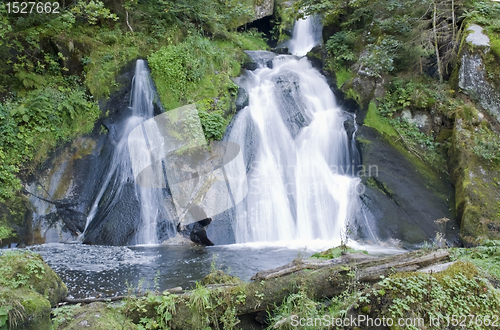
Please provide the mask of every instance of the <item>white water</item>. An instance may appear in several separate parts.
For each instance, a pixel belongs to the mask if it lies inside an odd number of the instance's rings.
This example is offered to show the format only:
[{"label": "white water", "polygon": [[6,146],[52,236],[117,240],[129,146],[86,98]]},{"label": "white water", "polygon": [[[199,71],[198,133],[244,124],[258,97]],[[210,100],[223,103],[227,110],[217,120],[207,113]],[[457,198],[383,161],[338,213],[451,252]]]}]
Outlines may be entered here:
[{"label": "white water", "polygon": [[[293,56],[278,56],[273,61],[272,69],[263,66],[251,73],[247,87],[249,94],[249,104],[237,117],[228,139],[239,144],[244,152],[253,154],[253,162],[247,165],[249,190],[247,198],[236,206],[234,230],[237,243],[294,241],[301,240],[322,240],[339,243],[347,221],[353,220],[359,204],[356,188],[360,182],[359,178],[343,174],[342,168],[350,163],[348,138],[343,125],[345,118],[341,110],[336,104],[334,96],[325,79],[310,63],[306,58],[299,59]],[[291,84],[289,90],[297,88],[303,105],[301,113],[309,124],[293,137],[279,108],[291,111],[279,96],[280,90],[276,83],[283,77],[298,77],[298,85]],[[291,51],[297,54],[307,53],[307,47],[314,47],[309,38],[312,31],[306,21],[296,23]],[[249,128],[257,136],[251,151],[245,142]],[[302,41],[299,36],[305,36]]]},{"label": "white water", "polygon": [[297,20],[294,26],[292,38],[288,43],[288,47],[291,54],[299,56],[304,56],[315,46],[319,43],[316,31],[314,29],[314,18],[311,16],[309,16],[304,19]]},{"label": "white water", "polygon": [[[134,182],[134,177],[132,173],[131,162],[128,149],[128,135],[136,126],[141,125],[146,120],[153,117],[153,112],[154,108],[153,104],[155,93],[148,69],[144,60],[138,60],[136,64],[135,74],[133,79],[132,86],[130,108],[132,111],[132,115],[126,119],[121,129],[119,141],[116,144],[109,167],[108,171],[90,211],[86,222],[85,233],[89,225],[96,215],[98,211],[102,211],[107,214],[119,198],[126,182]],[[140,209],[141,223],[136,235],[136,244],[158,244],[157,231],[157,225],[160,217],[169,218],[164,199],[163,191],[160,189],[153,189],[145,188],[135,185],[135,193],[140,205]],[[112,192],[111,201],[107,201],[104,206],[105,210],[99,210],[102,206],[100,203],[103,196],[110,186]]]}]

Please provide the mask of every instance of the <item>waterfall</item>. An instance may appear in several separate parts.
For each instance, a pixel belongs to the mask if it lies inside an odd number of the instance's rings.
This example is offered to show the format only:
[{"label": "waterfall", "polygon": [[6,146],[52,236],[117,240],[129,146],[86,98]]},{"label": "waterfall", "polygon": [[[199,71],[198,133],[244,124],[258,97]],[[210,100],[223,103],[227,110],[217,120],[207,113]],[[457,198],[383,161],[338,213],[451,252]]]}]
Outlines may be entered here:
[{"label": "waterfall", "polygon": [[[355,191],[361,180],[350,173],[350,143],[343,124],[347,117],[338,106],[326,80],[311,64],[307,59],[288,55],[277,56],[267,52],[247,52],[261,66],[239,81],[249,93],[249,104],[237,116],[226,139],[240,145],[245,156],[249,191],[244,201],[236,206],[234,212],[234,230],[237,243],[320,239],[339,241],[347,222],[352,221],[359,208],[359,197]],[[310,18],[296,22],[290,52],[299,55],[305,54],[315,45]],[[259,59],[273,57],[272,66]]]},{"label": "waterfall", "polygon": [[[101,185],[92,205],[87,220],[83,236],[96,217],[105,218],[114,208],[122,196],[126,185],[132,186],[133,192],[140,208],[140,221],[133,243],[140,244],[158,244],[157,229],[158,223],[161,219],[170,223],[172,218],[166,206],[165,199],[165,191],[161,189],[153,189],[141,187],[135,184],[128,147],[128,134],[136,127],[141,125],[144,121],[153,117],[154,108],[153,104],[156,94],[145,60],[138,60],[136,64],[135,73],[132,83],[130,102],[130,114],[126,116],[123,122],[113,134],[116,142],[106,173],[102,176]],[[127,210],[123,210],[123,216],[128,216]]]},{"label": "waterfall", "polygon": [[304,56],[315,46],[320,42],[321,38],[321,30],[316,17],[310,16],[303,19],[300,19],[295,23],[291,40],[288,41],[288,47],[291,54],[299,56]]}]

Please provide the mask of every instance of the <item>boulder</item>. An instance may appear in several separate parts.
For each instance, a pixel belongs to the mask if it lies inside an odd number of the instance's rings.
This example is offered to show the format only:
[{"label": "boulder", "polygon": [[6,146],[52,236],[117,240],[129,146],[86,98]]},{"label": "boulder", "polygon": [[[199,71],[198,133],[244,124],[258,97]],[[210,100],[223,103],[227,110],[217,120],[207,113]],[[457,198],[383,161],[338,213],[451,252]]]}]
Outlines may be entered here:
[{"label": "boulder", "polygon": [[[458,238],[458,225],[454,220],[449,201],[453,201],[453,187],[445,174],[435,172],[417,158],[392,142],[396,139],[370,127],[362,126],[357,133],[357,142],[361,150],[362,158],[362,167],[364,171],[361,175],[365,188],[361,198],[367,208],[367,212],[372,219],[373,226],[381,241],[386,241],[399,238],[404,246],[414,246],[433,239],[437,232],[445,234],[445,238],[451,243],[455,243]],[[435,222],[442,218],[451,219],[443,224]]]},{"label": "boulder", "polygon": [[45,263],[40,255],[29,251],[6,251],[0,257],[0,284],[4,287],[12,289],[28,289],[36,292],[49,301],[49,307],[55,305],[65,297],[68,291],[66,286],[55,272]]},{"label": "boulder", "polygon": [[61,330],[92,329],[100,330],[117,329],[129,330],[138,328],[129,320],[116,308],[114,308],[110,305],[100,302],[95,302],[90,304],[78,307],[71,311],[71,317],[56,318],[55,321],[57,327],[54,329]]},{"label": "boulder", "polygon": [[[51,314],[51,304],[44,296],[32,290],[25,288],[21,288],[13,289],[4,287],[0,287],[0,303],[4,309],[9,310],[9,322],[11,326],[11,329],[34,330],[50,330],[52,325],[50,316]],[[0,329],[4,329],[1,325]]]},{"label": "boulder", "polygon": [[458,220],[460,221],[460,233],[466,242],[470,240],[474,241],[478,237],[486,237],[497,239],[500,237],[500,205],[498,202],[500,195],[499,189],[500,185],[500,166],[494,162],[485,160],[478,156],[472,149],[474,145],[473,139],[474,129],[469,128],[461,119],[456,121],[452,137],[452,141],[449,152],[449,163],[451,179],[455,187],[455,200]]}]

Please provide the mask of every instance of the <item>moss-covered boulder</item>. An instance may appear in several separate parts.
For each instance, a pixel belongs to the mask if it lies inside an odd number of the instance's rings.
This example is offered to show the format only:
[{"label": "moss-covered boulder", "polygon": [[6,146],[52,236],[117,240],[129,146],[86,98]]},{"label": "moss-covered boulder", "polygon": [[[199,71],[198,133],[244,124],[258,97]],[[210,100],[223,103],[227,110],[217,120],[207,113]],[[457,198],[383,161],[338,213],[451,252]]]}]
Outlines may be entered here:
[{"label": "moss-covered boulder", "polygon": [[88,305],[80,306],[69,306],[57,309],[53,313],[57,316],[54,320],[54,328],[59,330],[93,329],[97,330],[120,329],[126,330],[133,329],[137,329],[137,326],[135,325],[129,320],[116,308],[104,303],[96,302]]},{"label": "moss-covered boulder", "polygon": [[[13,289],[4,287],[0,287],[0,308],[9,313],[6,321],[9,325],[11,329],[36,330],[46,330],[51,329],[51,325],[52,323],[50,318],[51,308],[49,301],[40,294],[30,289],[24,288]],[[0,329],[3,329],[2,324],[0,319]]]},{"label": "moss-covered boulder", "polygon": [[[490,157],[489,150],[481,147],[481,136],[490,131],[486,122],[480,127],[472,127],[459,118],[455,123],[449,155],[451,179],[455,187],[457,213],[460,223],[460,232],[465,241],[471,241],[478,237],[500,238],[500,166],[498,159],[484,159]],[[495,136],[485,137],[489,144],[493,143],[490,138]]]},{"label": "moss-covered boulder", "polygon": [[465,43],[461,49],[461,59],[459,64],[458,77],[458,85],[462,92],[466,94],[476,101],[479,105],[498,121],[500,121],[500,95],[498,92],[500,89],[500,53],[496,53],[498,48],[500,51],[500,39],[496,33],[490,32],[488,36],[479,25],[471,24],[468,29],[469,34],[467,35]]},{"label": "moss-covered boulder", "polygon": [[[458,238],[458,224],[455,223],[450,203],[453,199],[453,187],[445,174],[439,173],[395,142],[398,138],[397,134],[391,126],[380,120],[377,124],[371,119],[372,127],[362,126],[355,135],[362,154],[362,170],[360,174],[365,188],[361,195],[361,199],[367,208],[368,217],[373,219],[373,227],[381,240],[399,239],[404,246],[413,246],[436,238],[436,232],[445,233],[445,238],[451,243],[455,243]],[[359,223],[358,233],[363,236],[369,238],[365,223]],[[439,223],[438,219],[451,219],[443,223]]]},{"label": "moss-covered boulder", "polygon": [[32,290],[38,293],[48,300],[52,306],[64,298],[67,294],[67,288],[58,275],[45,263],[40,255],[29,251],[5,251],[0,257],[0,286],[12,289],[25,289]]}]

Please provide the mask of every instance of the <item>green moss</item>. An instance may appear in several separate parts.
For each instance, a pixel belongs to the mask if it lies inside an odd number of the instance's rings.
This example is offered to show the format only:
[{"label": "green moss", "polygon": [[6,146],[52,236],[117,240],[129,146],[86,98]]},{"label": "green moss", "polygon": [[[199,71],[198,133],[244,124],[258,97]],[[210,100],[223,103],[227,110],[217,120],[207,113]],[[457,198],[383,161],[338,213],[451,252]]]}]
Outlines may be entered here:
[{"label": "green moss", "polygon": [[342,89],[341,88],[347,80],[348,81],[354,77],[355,75],[347,68],[342,67],[341,69],[335,71],[336,83],[338,89]]},{"label": "green moss", "polygon": [[242,283],[240,279],[234,276],[231,276],[225,273],[221,270],[214,270],[200,281],[200,284],[203,285],[215,284],[230,283],[237,284]]},{"label": "green moss", "polygon": [[77,330],[84,328],[100,330],[117,329],[130,330],[138,328],[117,309],[104,303],[96,302],[88,305],[75,307],[69,310],[65,310],[55,309],[53,313],[57,316],[55,320],[56,330]]},{"label": "green moss", "polygon": [[348,247],[343,248],[345,247],[337,246],[339,247],[332,248],[312,255],[311,258],[324,259],[332,259],[340,257],[343,253],[361,253],[368,254],[368,252],[364,250],[358,250]]},{"label": "green moss", "polygon": [[500,176],[500,165],[491,160],[487,160],[480,156],[474,151],[475,145],[474,141],[481,132],[474,129],[472,131],[471,132],[467,126],[454,129],[450,151],[450,172],[452,181],[455,187],[455,200],[458,216],[460,220],[460,231],[463,238],[467,240],[474,239],[478,237],[487,237],[494,239],[500,237],[500,220],[497,215],[499,210],[496,198],[497,188],[492,183],[493,178]]},{"label": "green moss", "polygon": [[33,290],[49,300],[51,305],[54,305],[67,295],[67,288],[56,273],[44,262],[42,256],[29,251],[5,251],[0,257],[0,285],[13,289],[24,288]]},{"label": "green moss", "polygon": [[9,312],[9,322],[13,328],[27,330],[46,330],[51,329],[51,322],[50,318],[51,308],[50,302],[37,292],[24,288],[13,289],[4,287],[0,287],[0,306],[8,306]]},{"label": "green moss", "polygon": [[387,119],[383,118],[379,115],[378,110],[376,104],[372,101],[369,105],[366,117],[364,121],[364,125],[371,127],[375,129],[381,133],[394,137],[398,136],[398,135],[394,128],[390,124]]},{"label": "green moss", "polygon": [[0,223],[0,244],[1,244],[3,239],[13,238],[16,237],[16,234],[14,230],[9,223]]}]

